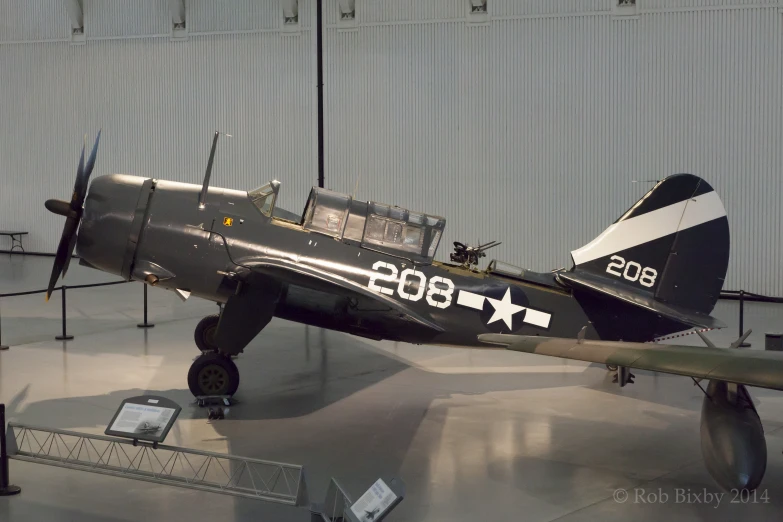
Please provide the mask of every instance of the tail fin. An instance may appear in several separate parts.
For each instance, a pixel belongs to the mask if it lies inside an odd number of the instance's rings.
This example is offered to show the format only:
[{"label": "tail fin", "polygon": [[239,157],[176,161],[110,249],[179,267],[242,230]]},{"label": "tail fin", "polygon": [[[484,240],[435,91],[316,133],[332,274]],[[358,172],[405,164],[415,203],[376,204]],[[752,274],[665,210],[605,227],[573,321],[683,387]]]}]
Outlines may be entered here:
[{"label": "tail fin", "polygon": [[692,174],[676,174],[658,182],[651,190],[599,236],[587,245],[571,253],[574,263],[573,273],[586,275],[592,279],[596,277],[622,291],[661,303],[700,314],[709,314],[717,301],[725,278],[729,259],[730,239],[728,223],[725,210],[719,196],[707,182]]}]

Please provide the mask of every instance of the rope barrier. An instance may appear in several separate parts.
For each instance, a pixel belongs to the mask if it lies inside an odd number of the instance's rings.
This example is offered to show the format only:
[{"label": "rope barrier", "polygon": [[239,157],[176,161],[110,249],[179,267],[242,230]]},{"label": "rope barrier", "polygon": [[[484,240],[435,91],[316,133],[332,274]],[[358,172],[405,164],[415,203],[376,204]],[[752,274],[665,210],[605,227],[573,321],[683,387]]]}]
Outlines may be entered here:
[{"label": "rope barrier", "polygon": [[[71,286],[63,285],[52,288],[52,292],[61,291],[61,306],[62,310],[61,315],[62,331],[61,335],[56,336],[55,339],[60,340],[71,340],[74,336],[67,334],[67,322],[66,291],[76,289],[91,288],[107,286],[112,286],[131,282],[132,281],[121,280],[119,281],[114,281],[76,285]],[[19,292],[15,292],[0,294],[0,299],[4,298],[39,294],[46,293],[48,289],[42,289]],[[151,327],[155,325],[148,322],[147,318],[148,314],[147,289],[145,283],[144,288],[144,323],[137,326],[142,327]],[[7,350],[8,346],[2,344],[2,330],[0,326],[0,350]]]},{"label": "rope barrier", "polygon": [[736,300],[740,299],[740,294],[742,294],[744,298],[755,301],[775,303],[783,303],[783,297],[770,296],[742,290],[725,290],[720,293],[720,299],[727,299]]},{"label": "rope barrier", "polygon": [[[97,283],[78,285],[66,286],[70,289],[88,288],[114,285],[127,283],[131,281],[120,280],[122,281],[114,281],[101,283]],[[47,292],[47,289],[43,289],[39,290],[34,290],[0,294],[0,298],[21,296],[38,294]],[[62,290],[63,286],[53,287],[53,291],[57,291]]]}]

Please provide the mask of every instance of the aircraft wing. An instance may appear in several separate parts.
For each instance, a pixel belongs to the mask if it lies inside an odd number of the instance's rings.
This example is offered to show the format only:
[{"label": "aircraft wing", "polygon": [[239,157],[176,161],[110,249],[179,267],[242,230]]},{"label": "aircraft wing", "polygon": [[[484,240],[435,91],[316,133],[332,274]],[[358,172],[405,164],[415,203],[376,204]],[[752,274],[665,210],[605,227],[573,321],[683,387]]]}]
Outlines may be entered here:
[{"label": "aircraft wing", "polygon": [[243,266],[249,267],[255,272],[263,274],[279,281],[307,288],[346,295],[356,295],[374,300],[407,317],[412,321],[438,332],[445,331],[442,327],[396,300],[386,295],[374,292],[368,288],[351,280],[318,268],[282,259],[270,258],[256,258],[251,261],[243,260]]},{"label": "aircraft wing", "polygon": [[773,352],[694,346],[570,339],[500,334],[482,334],[477,337],[482,342],[504,346],[509,350],[604,364],[673,374],[702,379],[717,380],[783,391],[783,352]]}]

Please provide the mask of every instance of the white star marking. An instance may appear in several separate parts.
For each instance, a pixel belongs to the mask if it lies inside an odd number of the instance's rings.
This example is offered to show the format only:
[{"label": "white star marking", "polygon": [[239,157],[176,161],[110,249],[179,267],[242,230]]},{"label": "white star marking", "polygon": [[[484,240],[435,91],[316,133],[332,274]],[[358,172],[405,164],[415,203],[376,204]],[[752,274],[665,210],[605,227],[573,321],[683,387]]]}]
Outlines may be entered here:
[{"label": "white star marking", "polygon": [[480,311],[483,310],[485,299],[489,299],[496,310],[489,322],[497,321],[501,319],[511,328],[509,319],[516,313],[526,308],[526,312],[522,322],[547,329],[552,318],[550,313],[524,307],[520,307],[510,302],[507,289],[506,295],[500,300],[485,297],[485,296],[464,290],[460,290],[457,299],[457,304]]},{"label": "white star marking", "polygon": [[501,301],[490,297],[485,298],[491,303],[495,310],[493,315],[487,324],[495,322],[502,319],[511,331],[512,327],[512,318],[514,314],[525,309],[525,307],[516,305],[511,302],[510,288],[507,288],[507,290]]}]

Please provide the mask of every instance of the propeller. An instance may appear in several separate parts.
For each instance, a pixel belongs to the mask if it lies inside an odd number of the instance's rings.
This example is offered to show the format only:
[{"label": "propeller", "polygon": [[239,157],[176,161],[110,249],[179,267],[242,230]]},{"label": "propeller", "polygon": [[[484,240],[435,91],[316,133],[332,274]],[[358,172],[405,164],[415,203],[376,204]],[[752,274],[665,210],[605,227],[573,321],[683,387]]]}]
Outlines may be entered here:
[{"label": "propeller", "polygon": [[70,202],[54,199],[50,199],[45,202],[46,209],[53,213],[67,217],[56,253],[55,259],[46,294],[46,300],[48,301],[55,285],[61,274],[63,278],[67,272],[76,243],[76,233],[83,214],[83,206],[89,182],[95,163],[101,132],[99,131],[86,165],[84,161],[86,142],[82,149],[72,196]]}]

